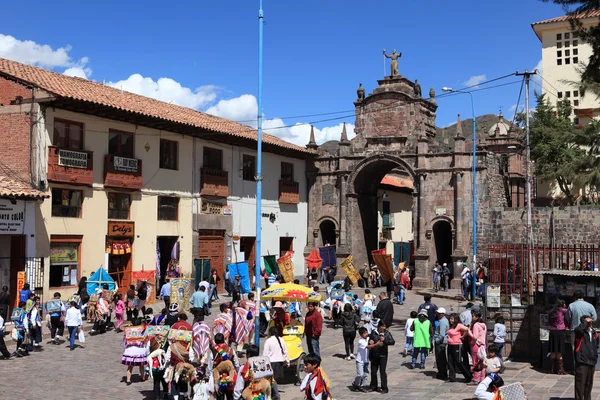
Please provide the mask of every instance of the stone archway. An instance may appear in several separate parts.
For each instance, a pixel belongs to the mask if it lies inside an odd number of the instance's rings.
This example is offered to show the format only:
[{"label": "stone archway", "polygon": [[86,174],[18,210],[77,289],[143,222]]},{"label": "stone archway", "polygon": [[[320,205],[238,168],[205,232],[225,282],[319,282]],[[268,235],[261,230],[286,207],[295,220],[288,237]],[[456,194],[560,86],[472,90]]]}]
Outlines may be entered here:
[{"label": "stone archway", "polygon": [[336,246],[336,226],[335,222],[330,219],[323,219],[319,225],[320,236],[322,245],[325,246],[327,245]]},{"label": "stone archway", "polygon": [[452,273],[453,269],[452,264],[453,242],[452,225],[447,219],[439,219],[433,224],[432,229],[433,237],[435,245],[436,257],[440,264],[447,263]]}]

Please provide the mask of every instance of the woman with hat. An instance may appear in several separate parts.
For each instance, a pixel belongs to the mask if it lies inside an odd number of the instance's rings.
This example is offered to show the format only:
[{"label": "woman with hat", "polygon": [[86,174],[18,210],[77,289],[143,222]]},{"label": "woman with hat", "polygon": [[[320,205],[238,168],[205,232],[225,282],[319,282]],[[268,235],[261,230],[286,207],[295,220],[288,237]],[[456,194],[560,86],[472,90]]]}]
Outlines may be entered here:
[{"label": "woman with hat", "polygon": [[410,370],[416,368],[416,363],[418,354],[421,354],[420,369],[425,369],[425,359],[431,347],[431,338],[433,334],[433,326],[429,320],[427,311],[423,309],[418,314],[418,319],[414,321],[410,329],[414,332],[413,343],[413,351],[412,362],[409,366]]},{"label": "woman with hat", "polygon": [[274,306],[272,308],[273,315],[269,326],[275,326],[279,332],[279,336],[283,336],[283,332],[286,325],[287,325],[291,322],[291,318],[285,311],[282,301],[276,301]]},{"label": "woman with hat", "polygon": [[171,303],[169,307],[168,314],[165,320],[165,325],[170,326],[174,325],[178,321],[179,317],[179,305],[176,301],[175,303]]}]

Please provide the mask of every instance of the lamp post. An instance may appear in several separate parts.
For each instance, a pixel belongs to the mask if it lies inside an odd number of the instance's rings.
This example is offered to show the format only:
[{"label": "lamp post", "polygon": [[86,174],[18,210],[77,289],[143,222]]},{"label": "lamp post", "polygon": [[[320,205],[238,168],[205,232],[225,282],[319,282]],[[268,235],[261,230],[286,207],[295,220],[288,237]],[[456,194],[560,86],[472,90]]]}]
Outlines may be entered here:
[{"label": "lamp post", "polygon": [[[477,164],[476,143],[476,118],[474,104],[474,98],[472,93],[467,91],[455,90],[448,87],[443,87],[441,91],[448,92],[452,92],[466,94],[470,95],[471,100],[473,125],[472,128],[472,140],[473,144],[472,151],[472,216],[473,223],[472,230],[472,249],[473,257],[472,261],[473,267],[473,274],[476,274],[477,252],[477,183],[476,168]],[[474,276],[472,288],[472,294],[474,300],[476,296],[476,280]]]}]

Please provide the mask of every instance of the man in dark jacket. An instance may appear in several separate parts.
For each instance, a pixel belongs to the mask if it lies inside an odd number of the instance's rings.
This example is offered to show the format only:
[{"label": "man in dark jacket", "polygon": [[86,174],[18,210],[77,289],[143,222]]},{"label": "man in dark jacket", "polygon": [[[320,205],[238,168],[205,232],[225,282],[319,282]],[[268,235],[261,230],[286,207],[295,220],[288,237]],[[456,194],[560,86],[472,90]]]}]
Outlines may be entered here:
[{"label": "man in dark jacket", "polygon": [[574,329],[575,337],[575,400],[591,400],[591,394],[593,386],[593,382],[595,367],[598,358],[599,334],[592,328],[593,318],[590,316],[582,316],[580,325]]},{"label": "man in dark jacket", "polygon": [[380,300],[373,314],[374,317],[379,319],[385,323],[386,327],[390,327],[392,323],[394,310],[393,309],[393,305],[391,301],[388,297],[386,292],[382,292],[379,296]]},{"label": "man in dark jacket", "polygon": [[431,295],[424,295],[424,303],[419,306],[417,312],[419,312],[422,310],[426,310],[428,315],[428,318],[432,326],[434,326],[436,319],[436,313],[438,308],[435,304],[431,303]]},{"label": "man in dark jacket", "polygon": [[[371,391],[378,391],[382,393],[388,393],[387,377],[386,366],[387,368],[388,350],[388,346],[395,345],[395,340],[387,329],[387,326],[383,320],[379,321],[377,330],[373,330],[369,336],[369,343],[367,347],[370,351],[369,356],[371,363],[371,381],[370,385]],[[381,389],[378,389],[377,384],[377,372],[380,371],[381,381]]]}]

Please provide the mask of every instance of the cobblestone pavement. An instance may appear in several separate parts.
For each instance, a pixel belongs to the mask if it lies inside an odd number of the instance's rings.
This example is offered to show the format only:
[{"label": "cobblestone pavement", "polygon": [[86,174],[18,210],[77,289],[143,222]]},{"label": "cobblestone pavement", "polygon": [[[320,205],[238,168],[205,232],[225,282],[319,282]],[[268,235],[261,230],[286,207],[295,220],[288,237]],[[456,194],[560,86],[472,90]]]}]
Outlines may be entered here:
[{"label": "cobblestone pavement", "polygon": [[[59,346],[46,344],[45,351],[22,358],[0,361],[0,399],[46,399],[50,400],[91,399],[153,399],[151,381],[141,382],[135,370],[131,387],[125,384],[125,366],[120,364],[122,335],[110,331],[105,334],[87,338],[85,346],[71,352],[65,344]],[[446,383],[434,379],[433,356],[428,356],[425,370],[410,370],[405,367],[410,358],[403,358],[400,354],[404,344],[403,325],[408,314],[422,302],[422,297],[410,291],[404,306],[395,305],[395,325],[390,329],[397,343],[390,351],[388,366],[389,394],[351,392],[348,387],[355,374],[355,362],[343,360],[344,347],[341,330],[326,329],[320,343],[325,368],[332,382],[332,391],[336,399],[470,399],[476,387],[460,383]],[[529,367],[519,369],[508,368],[503,376],[506,383],[519,381],[523,382],[529,399],[542,400],[573,398],[573,375],[559,376],[541,373]],[[283,400],[302,400],[303,396],[293,384],[281,385]],[[457,311],[458,303],[453,300],[433,298],[436,304]],[[14,350],[15,344],[7,337],[7,344],[10,350]],[[600,399],[600,389],[593,392],[592,399]]]}]

